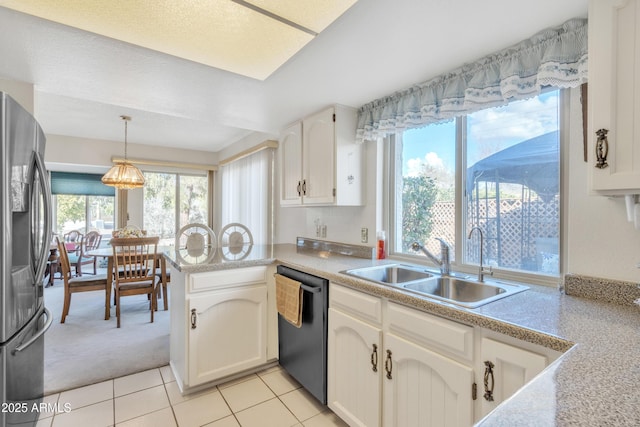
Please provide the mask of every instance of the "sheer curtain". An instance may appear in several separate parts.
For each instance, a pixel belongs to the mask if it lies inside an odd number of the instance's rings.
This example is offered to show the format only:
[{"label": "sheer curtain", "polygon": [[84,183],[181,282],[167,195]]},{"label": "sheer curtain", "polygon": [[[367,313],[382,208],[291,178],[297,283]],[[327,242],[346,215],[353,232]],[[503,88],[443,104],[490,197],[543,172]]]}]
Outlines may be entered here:
[{"label": "sheer curtain", "polygon": [[375,100],[361,107],[358,112],[357,141],[372,140],[410,128],[443,121],[484,109],[503,105],[513,100],[529,98],[538,95],[543,87],[550,86],[562,88],[576,87],[587,81],[587,19],[573,19],[558,27],[541,31],[532,37],[513,46],[452,71],[448,73],[387,97]]},{"label": "sheer curtain", "polygon": [[221,228],[230,223],[240,223],[246,226],[253,236],[254,244],[266,244],[271,243],[272,193],[272,177],[274,149],[268,148],[233,161],[220,167],[221,190]]}]

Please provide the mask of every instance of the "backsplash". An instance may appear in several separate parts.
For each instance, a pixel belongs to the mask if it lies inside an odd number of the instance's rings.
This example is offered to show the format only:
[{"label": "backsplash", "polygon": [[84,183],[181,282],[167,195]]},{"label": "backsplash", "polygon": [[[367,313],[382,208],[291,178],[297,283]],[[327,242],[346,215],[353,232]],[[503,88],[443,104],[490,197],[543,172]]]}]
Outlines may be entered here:
[{"label": "backsplash", "polygon": [[637,304],[640,299],[640,286],[638,283],[571,274],[564,275],[564,283],[565,293],[568,295],[587,298],[620,305],[632,305]]},{"label": "backsplash", "polygon": [[302,253],[307,252],[312,252],[328,256],[332,254],[336,254],[368,259],[375,259],[376,252],[374,248],[367,246],[356,245],[312,239],[303,237],[298,237],[296,240],[297,251]]}]

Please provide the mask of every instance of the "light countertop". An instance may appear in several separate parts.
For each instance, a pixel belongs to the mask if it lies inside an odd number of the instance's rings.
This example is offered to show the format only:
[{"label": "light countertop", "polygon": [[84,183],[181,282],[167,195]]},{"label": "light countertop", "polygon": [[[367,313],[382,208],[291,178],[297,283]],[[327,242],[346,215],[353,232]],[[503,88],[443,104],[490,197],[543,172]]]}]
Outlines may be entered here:
[{"label": "light countertop", "polygon": [[640,307],[633,305],[619,305],[562,294],[556,289],[533,285],[528,290],[474,309],[467,309],[425,298],[387,286],[377,284],[340,273],[347,269],[370,266],[392,261],[377,261],[332,254],[298,252],[293,244],[255,246],[247,257],[241,260],[228,260],[218,254],[206,264],[188,265],[178,262],[174,253],[165,253],[171,267],[186,273],[192,273],[279,263],[376,295],[434,314],[456,321],[485,328],[566,353],[553,363],[531,382],[477,424],[483,427],[496,426],[636,426],[640,425]]}]

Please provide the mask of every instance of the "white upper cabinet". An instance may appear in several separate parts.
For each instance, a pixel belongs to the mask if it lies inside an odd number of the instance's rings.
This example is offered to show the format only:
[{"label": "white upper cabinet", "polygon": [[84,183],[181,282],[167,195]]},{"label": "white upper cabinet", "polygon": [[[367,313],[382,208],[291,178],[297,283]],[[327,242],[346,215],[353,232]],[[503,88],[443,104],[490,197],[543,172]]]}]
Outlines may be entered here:
[{"label": "white upper cabinet", "polygon": [[[591,0],[589,8],[589,89],[588,97],[589,111],[588,149],[591,189],[600,194],[609,195],[640,194],[640,0]],[[606,164],[603,158],[597,165],[597,152],[606,155]],[[597,133],[601,130],[606,131],[606,140],[604,135],[599,139]]]},{"label": "white upper cabinet", "polygon": [[281,187],[280,191],[281,205],[299,205],[302,200],[301,196],[302,158],[302,122],[296,122],[283,131],[280,139],[279,150],[281,154]]},{"label": "white upper cabinet", "polygon": [[364,204],[363,147],[355,142],[356,112],[352,108],[336,105],[319,112],[291,125],[283,131],[280,142],[281,164],[281,205],[332,205],[356,206]]}]

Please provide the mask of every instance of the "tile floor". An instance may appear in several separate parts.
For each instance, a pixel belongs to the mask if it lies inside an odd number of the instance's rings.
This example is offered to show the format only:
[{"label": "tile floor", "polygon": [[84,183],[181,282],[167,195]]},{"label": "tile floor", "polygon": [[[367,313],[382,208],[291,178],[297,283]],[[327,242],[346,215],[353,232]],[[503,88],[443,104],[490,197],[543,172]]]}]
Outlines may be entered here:
[{"label": "tile floor", "polygon": [[188,427],[197,426],[220,427],[277,427],[300,426],[308,427],[333,426],[347,426],[336,415],[319,403],[280,367],[275,367],[187,396],[181,396],[170,368],[166,366],[158,369],[154,369],[104,382],[47,396],[43,399],[50,409],[56,407],[58,412],[42,413],[36,427],[100,427],[104,426],[131,427]]}]

